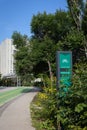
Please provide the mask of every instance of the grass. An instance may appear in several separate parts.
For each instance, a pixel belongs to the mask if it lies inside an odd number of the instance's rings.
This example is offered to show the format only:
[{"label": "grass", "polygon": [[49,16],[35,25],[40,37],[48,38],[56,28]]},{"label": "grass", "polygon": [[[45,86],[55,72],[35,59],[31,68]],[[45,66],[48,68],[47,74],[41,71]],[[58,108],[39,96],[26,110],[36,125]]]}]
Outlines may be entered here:
[{"label": "grass", "polygon": [[0,106],[4,104],[10,100],[24,93],[26,93],[30,91],[31,90],[28,86],[27,88],[25,87],[20,87],[16,89],[3,92],[0,93]]},{"label": "grass", "polygon": [[[31,108],[30,106],[31,112],[32,122],[33,128],[34,126],[36,130],[41,130],[40,127],[40,120],[39,122],[37,115],[38,117],[38,111],[36,106],[38,105],[36,105],[38,100],[38,95],[36,95],[31,103]],[[38,122],[38,123],[37,124],[37,122]]]}]

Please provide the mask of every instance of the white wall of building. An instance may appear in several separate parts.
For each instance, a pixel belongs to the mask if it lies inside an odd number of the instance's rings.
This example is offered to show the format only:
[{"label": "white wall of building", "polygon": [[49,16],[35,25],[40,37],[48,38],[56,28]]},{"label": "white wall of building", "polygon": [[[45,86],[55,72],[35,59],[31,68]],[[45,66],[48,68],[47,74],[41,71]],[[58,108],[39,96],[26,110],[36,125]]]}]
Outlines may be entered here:
[{"label": "white wall of building", "polygon": [[2,42],[0,45],[0,70],[2,77],[4,76],[8,76],[16,74],[14,72],[14,55],[15,47],[14,47],[12,39],[7,39],[3,41]]}]

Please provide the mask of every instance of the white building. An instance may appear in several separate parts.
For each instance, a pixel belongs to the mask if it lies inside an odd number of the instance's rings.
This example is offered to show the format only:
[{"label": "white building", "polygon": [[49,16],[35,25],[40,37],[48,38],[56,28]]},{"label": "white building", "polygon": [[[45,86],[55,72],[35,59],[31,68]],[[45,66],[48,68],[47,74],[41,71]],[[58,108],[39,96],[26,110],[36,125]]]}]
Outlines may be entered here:
[{"label": "white building", "polygon": [[13,40],[11,39],[7,39],[3,41],[0,45],[0,72],[2,77],[7,76],[15,75],[14,68],[14,56],[15,48],[13,44]]}]

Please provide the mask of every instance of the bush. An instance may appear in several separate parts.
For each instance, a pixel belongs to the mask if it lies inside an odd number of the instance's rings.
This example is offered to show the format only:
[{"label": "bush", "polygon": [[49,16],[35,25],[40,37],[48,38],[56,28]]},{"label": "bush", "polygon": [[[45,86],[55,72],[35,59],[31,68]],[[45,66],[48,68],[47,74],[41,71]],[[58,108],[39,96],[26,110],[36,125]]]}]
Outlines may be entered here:
[{"label": "bush", "polygon": [[[56,89],[54,85],[54,87],[50,87],[50,86],[48,87],[44,87],[43,92],[39,92],[36,98],[37,100],[34,99],[34,101],[31,106],[32,114],[33,112],[32,116],[34,120],[34,126],[38,128],[37,130],[46,130],[44,129],[49,130],[56,130],[56,125],[57,119],[56,114],[57,116],[56,111],[57,113],[56,98]],[[37,120],[39,124],[37,125],[36,121],[37,123]],[[49,80],[48,78],[47,80]],[[49,82],[48,83],[49,85]]]},{"label": "bush", "polygon": [[87,90],[87,64],[83,63],[78,63],[80,64],[76,64],[75,67],[74,73],[72,79],[72,86],[70,87],[69,88],[67,92],[61,91],[60,90],[65,90],[60,88],[62,87],[66,88],[65,87],[67,86],[60,86],[59,91],[56,91],[56,87],[54,84],[51,88],[50,85],[49,85],[50,83],[48,78],[47,80],[47,86],[45,87],[44,88],[43,92],[38,93],[37,98],[33,104],[32,105],[31,109],[33,113],[33,115],[34,121],[36,125],[37,120],[39,124],[38,125],[37,130],[86,130],[87,128]]},{"label": "bush", "polygon": [[[72,81],[73,85],[70,87],[68,92],[66,94],[65,92],[65,96],[60,97],[60,93],[58,93],[59,110],[58,111],[57,116],[59,121],[63,124],[64,128],[64,130],[83,130],[87,129],[87,90],[86,92],[87,88],[87,65],[85,64],[79,63],[81,64],[76,64],[76,69],[74,73]],[[64,95],[64,91],[63,93],[62,91],[63,94],[61,95]]]}]

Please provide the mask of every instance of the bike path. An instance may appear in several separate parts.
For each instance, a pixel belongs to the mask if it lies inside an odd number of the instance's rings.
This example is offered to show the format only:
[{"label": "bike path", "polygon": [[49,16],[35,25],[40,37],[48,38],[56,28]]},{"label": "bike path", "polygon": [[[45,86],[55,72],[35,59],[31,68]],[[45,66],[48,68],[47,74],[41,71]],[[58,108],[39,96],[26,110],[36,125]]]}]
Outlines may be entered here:
[{"label": "bike path", "polygon": [[34,126],[33,128],[32,125],[31,121],[30,108],[30,104],[34,97],[37,93],[36,90],[34,91],[32,91],[21,96],[15,100],[13,100],[13,102],[7,106],[7,107],[0,116],[0,130],[35,130]]}]

